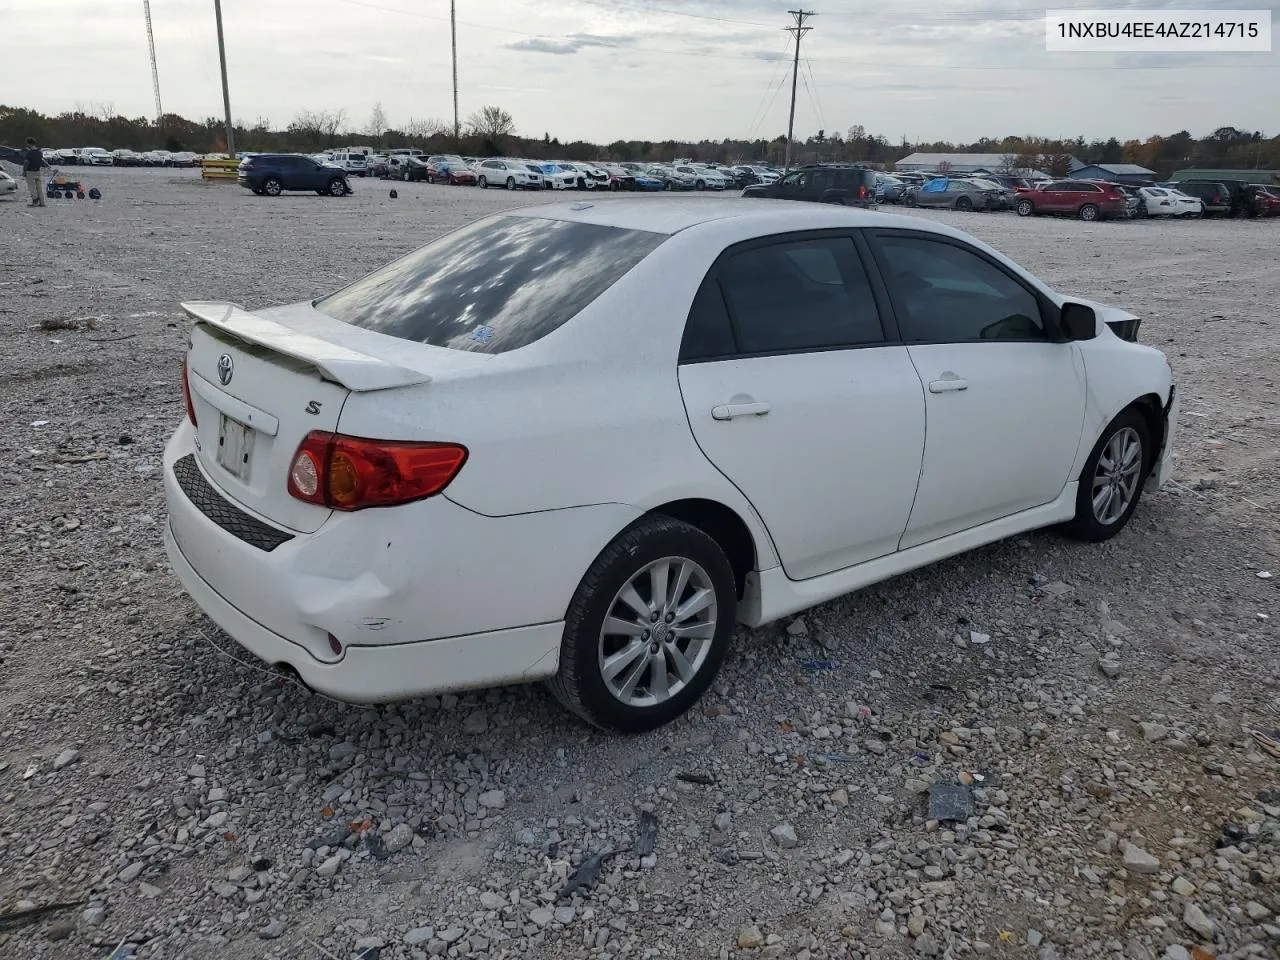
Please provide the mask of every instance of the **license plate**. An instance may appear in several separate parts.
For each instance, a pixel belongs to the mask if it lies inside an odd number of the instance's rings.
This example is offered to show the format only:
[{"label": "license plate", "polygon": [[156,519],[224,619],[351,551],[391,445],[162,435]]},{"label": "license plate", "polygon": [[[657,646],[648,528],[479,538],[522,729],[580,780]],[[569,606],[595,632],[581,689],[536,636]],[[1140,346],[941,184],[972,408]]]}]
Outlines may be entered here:
[{"label": "license plate", "polygon": [[240,480],[247,482],[254,439],[256,432],[252,428],[224,415],[220,415],[217,463]]}]

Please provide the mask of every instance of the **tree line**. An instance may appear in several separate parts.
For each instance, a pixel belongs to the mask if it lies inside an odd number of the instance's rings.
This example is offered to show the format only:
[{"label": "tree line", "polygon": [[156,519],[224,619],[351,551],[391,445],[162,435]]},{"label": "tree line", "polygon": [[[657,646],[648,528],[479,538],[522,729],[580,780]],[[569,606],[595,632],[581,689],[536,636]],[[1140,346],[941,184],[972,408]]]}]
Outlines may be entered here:
[{"label": "tree line", "polygon": [[[781,164],[786,152],[786,136],[748,140],[618,140],[605,145],[584,141],[562,142],[548,132],[539,137],[518,134],[513,117],[501,106],[483,106],[458,126],[436,118],[410,118],[395,126],[378,103],[365,123],[352,121],[343,110],[303,110],[282,129],[261,118],[251,124],[236,122],[234,132],[237,149],[261,152],[315,152],[337,146],[416,147],[432,152],[454,152],[481,156],[518,155],[538,159],[638,161],[669,161],[680,156],[703,162]],[[893,141],[855,124],[846,133],[821,131],[793,144],[792,163],[843,161],[866,162],[892,169],[893,163],[914,152],[999,154],[1007,168],[1028,167],[1063,176],[1072,156],[1085,163],[1137,163],[1163,176],[1184,167],[1280,169],[1280,138],[1224,125],[1199,138],[1185,130],[1140,140],[1026,137],[982,138],[969,143]],[[119,116],[109,104],[80,104],[73,110],[51,116],[30,109],[0,105],[0,144],[21,145],[29,135],[48,148],[92,146],[114,149],[214,152],[226,150],[223,122],[217,116],[195,121],[170,113],[160,121]]]}]

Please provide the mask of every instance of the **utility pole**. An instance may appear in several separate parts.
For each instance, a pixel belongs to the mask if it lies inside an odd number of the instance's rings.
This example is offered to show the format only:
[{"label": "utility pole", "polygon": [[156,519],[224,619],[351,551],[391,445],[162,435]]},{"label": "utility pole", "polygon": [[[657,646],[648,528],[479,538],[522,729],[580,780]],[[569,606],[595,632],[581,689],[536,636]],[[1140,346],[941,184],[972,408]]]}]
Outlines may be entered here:
[{"label": "utility pole", "polygon": [[220,0],[214,0],[216,22],[224,106],[224,114],[228,157],[233,160],[236,155],[234,140],[234,134],[230,104],[221,8]]},{"label": "utility pole", "polygon": [[163,112],[161,98],[151,14],[149,0],[143,0],[145,22],[149,46],[155,103],[156,120],[157,128],[163,131]]},{"label": "utility pole", "polygon": [[450,12],[452,55],[452,81],[454,124],[454,134],[455,148],[460,150],[460,123],[458,101],[457,43],[456,26],[456,0],[450,0]]},{"label": "utility pole", "polygon": [[792,154],[792,145],[796,104],[799,60],[801,39],[813,28],[804,26],[806,18],[817,16],[816,12],[801,10],[789,10],[795,21],[794,26],[784,28],[786,32],[793,34],[795,38],[795,51],[793,65],[793,78],[787,139],[784,166],[784,173],[789,171]]}]

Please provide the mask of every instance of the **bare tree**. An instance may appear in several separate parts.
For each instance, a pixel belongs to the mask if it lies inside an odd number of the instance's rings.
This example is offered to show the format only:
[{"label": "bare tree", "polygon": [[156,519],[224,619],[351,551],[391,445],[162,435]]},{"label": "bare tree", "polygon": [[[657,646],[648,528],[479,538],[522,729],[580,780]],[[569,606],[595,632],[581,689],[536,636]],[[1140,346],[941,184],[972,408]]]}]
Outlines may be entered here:
[{"label": "bare tree", "polygon": [[340,133],[345,131],[346,125],[346,109],[339,109],[321,114],[323,121],[322,126],[326,139],[331,143]]},{"label": "bare tree", "polygon": [[937,164],[936,168],[939,173],[949,173],[952,168],[952,162],[944,160]]},{"label": "bare tree", "polygon": [[452,126],[444,121],[436,118],[421,119],[417,118],[411,118],[405,124],[404,131],[409,137],[418,140],[426,140],[436,136],[452,131]]},{"label": "bare tree", "polygon": [[468,134],[490,140],[495,142],[514,133],[515,127],[513,117],[504,109],[496,106],[488,105],[479,109],[467,119],[465,127]]},{"label": "bare tree", "polygon": [[1007,176],[1015,176],[1021,167],[1021,160],[1017,153],[1006,153],[1001,155],[999,168],[997,172]]},{"label": "bare tree", "polygon": [[365,132],[380,145],[383,135],[388,127],[387,117],[381,103],[377,102],[373,107],[369,123]]}]

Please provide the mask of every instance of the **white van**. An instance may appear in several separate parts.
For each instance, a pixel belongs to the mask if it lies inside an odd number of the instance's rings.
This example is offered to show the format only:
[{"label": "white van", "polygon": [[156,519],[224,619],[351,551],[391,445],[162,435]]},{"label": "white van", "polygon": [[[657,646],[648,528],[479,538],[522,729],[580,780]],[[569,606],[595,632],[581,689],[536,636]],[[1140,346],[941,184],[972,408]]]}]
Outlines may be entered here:
[{"label": "white van", "polygon": [[347,150],[328,151],[329,163],[345,170],[350,174],[354,174],[362,177],[368,174],[368,162],[367,157],[364,153]]}]

